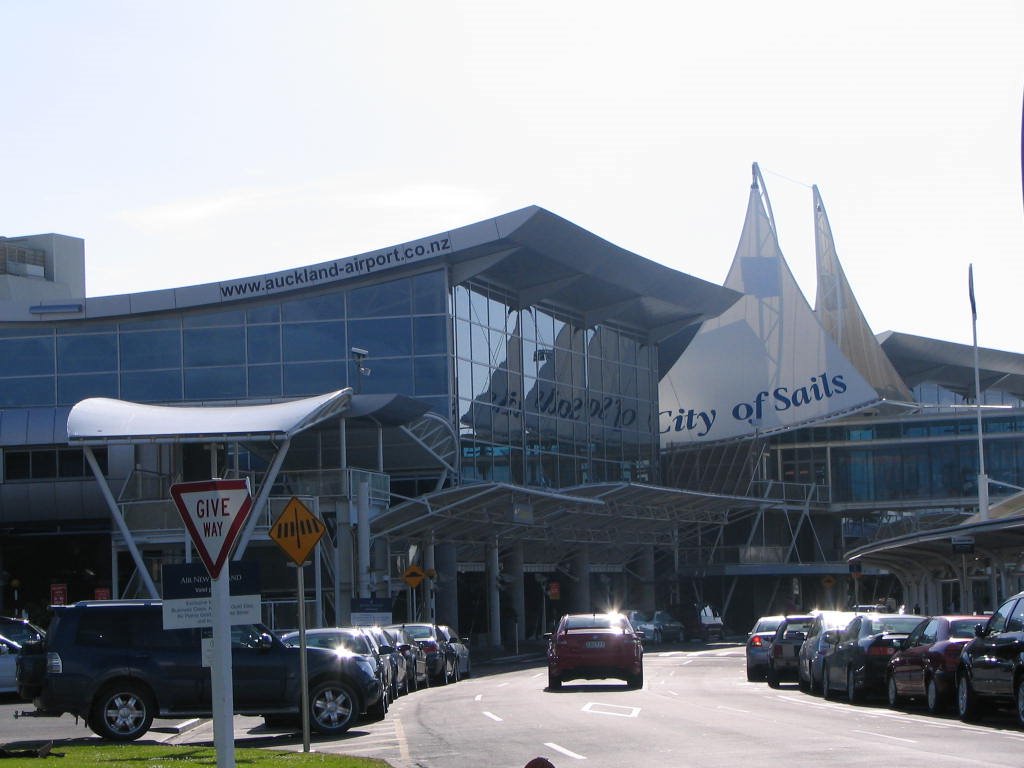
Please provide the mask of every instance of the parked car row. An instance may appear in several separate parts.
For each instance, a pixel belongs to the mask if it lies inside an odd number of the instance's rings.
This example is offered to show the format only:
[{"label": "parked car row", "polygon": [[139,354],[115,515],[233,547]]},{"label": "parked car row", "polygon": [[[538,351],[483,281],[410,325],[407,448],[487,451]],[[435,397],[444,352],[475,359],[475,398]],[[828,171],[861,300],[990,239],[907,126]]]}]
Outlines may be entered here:
[{"label": "parked car row", "polygon": [[[163,603],[153,600],[85,601],[66,606],[55,606],[46,637],[26,643],[15,653],[17,692],[22,699],[34,702],[34,715],[50,717],[67,713],[84,719],[86,725],[103,739],[125,742],[140,738],[149,730],[155,717],[209,717],[212,713],[212,677],[202,658],[202,630],[197,628],[164,628]],[[425,641],[416,636],[420,624],[378,628],[347,628],[308,631],[306,657],[310,727],[321,734],[336,735],[347,731],[363,717],[383,718],[394,695],[428,684],[430,656],[439,652],[437,639],[444,638],[440,652],[460,659],[445,681],[457,679],[461,671],[469,672],[468,649],[448,628],[424,625],[435,640]],[[295,722],[302,714],[301,649],[285,642],[261,624],[239,624],[230,626],[234,714],[262,716],[268,724]]]},{"label": "parked car row", "polygon": [[643,632],[645,643],[657,645],[666,642],[701,641],[706,642],[723,640],[724,634],[724,627],[720,614],[711,606],[694,606],[677,606],[676,610],[682,618],[677,618],[676,613],[666,610],[656,610],[652,612],[636,610],[626,610],[622,611],[633,627]]},{"label": "parked car row", "polygon": [[[456,682],[470,673],[470,658],[468,641],[461,638],[446,625],[412,624],[382,626],[358,626],[310,629],[306,631],[306,646],[363,656],[374,668],[384,694],[369,714],[377,719],[384,717],[391,703],[401,695],[429,686],[432,680],[437,684]],[[297,647],[301,642],[298,631],[282,633],[281,640],[287,645]]]},{"label": "parked car row", "polygon": [[771,685],[794,678],[803,692],[820,693],[825,699],[841,695],[853,704],[869,696],[884,696],[890,707],[897,708],[910,701],[918,701],[932,713],[943,713],[953,707],[964,722],[978,720],[989,708],[1012,707],[1024,726],[1024,591],[1004,601],[992,615],[940,615],[927,617],[894,613],[817,611],[802,616],[768,616],[760,618],[748,635],[746,650],[748,680],[766,678]]}]

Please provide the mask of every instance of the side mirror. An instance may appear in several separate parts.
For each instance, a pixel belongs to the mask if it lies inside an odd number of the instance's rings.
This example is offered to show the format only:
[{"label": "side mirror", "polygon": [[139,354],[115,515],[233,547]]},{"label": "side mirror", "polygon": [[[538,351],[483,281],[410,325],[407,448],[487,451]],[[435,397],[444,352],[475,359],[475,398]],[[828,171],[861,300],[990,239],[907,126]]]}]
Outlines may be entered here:
[{"label": "side mirror", "polygon": [[642,640],[646,638],[646,635],[644,631],[639,629],[635,629],[635,634],[638,638]]},{"label": "side mirror", "polygon": [[379,648],[379,652],[383,655],[387,655],[395,653],[395,648],[389,645],[380,645]]},{"label": "side mirror", "polygon": [[257,648],[261,650],[268,650],[273,647],[274,641],[271,634],[265,632],[261,633],[257,642]]},{"label": "side mirror", "polygon": [[974,626],[974,633],[975,637],[984,637],[985,635],[986,624],[979,623]]},{"label": "side mirror", "polygon": [[823,635],[824,642],[828,645],[834,645],[838,643],[839,637],[839,630],[827,630]]},{"label": "side mirror", "polygon": [[546,632],[543,634],[543,638],[548,641],[551,641],[553,634],[550,632]]},{"label": "side mirror", "polygon": [[397,646],[398,651],[403,654],[407,654],[411,649],[411,645],[406,643],[402,643]]}]

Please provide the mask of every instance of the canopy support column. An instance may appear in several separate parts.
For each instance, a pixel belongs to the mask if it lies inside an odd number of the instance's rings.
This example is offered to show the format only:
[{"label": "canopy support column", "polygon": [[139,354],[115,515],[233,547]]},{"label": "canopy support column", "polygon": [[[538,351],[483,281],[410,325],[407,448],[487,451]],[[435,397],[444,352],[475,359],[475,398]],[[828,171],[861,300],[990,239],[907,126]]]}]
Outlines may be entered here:
[{"label": "canopy support column", "polygon": [[146,568],[142,557],[135,543],[131,532],[128,528],[119,508],[92,450],[91,446],[84,445],[83,452],[99,485],[112,517],[126,543],[126,544],[142,580],[152,599],[159,599],[160,595],[153,581]]}]

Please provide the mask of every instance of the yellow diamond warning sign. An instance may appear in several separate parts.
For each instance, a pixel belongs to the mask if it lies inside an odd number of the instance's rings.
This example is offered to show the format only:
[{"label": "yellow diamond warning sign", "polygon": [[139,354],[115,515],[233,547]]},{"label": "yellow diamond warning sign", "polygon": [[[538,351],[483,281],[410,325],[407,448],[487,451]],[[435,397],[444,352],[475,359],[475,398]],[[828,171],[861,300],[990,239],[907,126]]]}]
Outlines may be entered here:
[{"label": "yellow diamond warning sign", "polygon": [[301,566],[307,561],[312,550],[325,532],[325,525],[298,499],[293,497],[271,527],[269,535],[278,545],[296,564]]}]

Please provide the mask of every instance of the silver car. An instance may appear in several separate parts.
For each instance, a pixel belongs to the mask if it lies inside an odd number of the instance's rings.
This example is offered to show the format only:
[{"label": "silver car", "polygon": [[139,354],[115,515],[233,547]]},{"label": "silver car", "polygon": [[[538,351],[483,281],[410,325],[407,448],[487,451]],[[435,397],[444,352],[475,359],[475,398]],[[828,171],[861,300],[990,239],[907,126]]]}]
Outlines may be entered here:
[{"label": "silver car", "polygon": [[777,628],[785,617],[781,615],[761,616],[747,635],[746,648],[746,668],[747,680],[752,682],[766,679],[772,642]]}]

